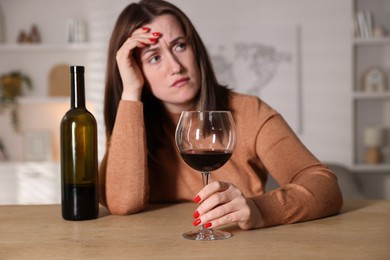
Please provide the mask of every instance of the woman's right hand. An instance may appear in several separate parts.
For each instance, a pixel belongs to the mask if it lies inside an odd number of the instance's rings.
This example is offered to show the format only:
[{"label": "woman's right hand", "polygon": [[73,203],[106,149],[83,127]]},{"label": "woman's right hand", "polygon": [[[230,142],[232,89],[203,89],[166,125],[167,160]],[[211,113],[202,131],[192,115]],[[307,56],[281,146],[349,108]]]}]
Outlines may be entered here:
[{"label": "woman's right hand", "polygon": [[148,45],[156,43],[158,38],[160,37],[160,33],[156,32],[150,32],[150,28],[144,27],[138,29],[134,31],[130,37],[125,41],[116,54],[116,60],[119,70],[123,85],[122,99],[127,100],[139,101],[141,98],[142,88],[144,84],[144,78],[140,68],[135,59],[133,53],[136,48],[143,48]]}]

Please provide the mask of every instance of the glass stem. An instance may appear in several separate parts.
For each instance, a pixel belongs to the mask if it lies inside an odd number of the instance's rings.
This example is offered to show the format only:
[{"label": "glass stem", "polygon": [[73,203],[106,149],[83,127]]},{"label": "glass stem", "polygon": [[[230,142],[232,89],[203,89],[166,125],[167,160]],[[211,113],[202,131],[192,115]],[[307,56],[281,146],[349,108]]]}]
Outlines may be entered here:
[{"label": "glass stem", "polygon": [[[204,187],[209,183],[209,179],[211,172],[207,171],[203,171],[205,172],[201,172],[202,177],[203,187]],[[201,227],[201,231],[206,230],[208,230],[204,227],[204,223]]]},{"label": "glass stem", "polygon": [[212,172],[204,171],[206,172],[201,172],[202,176],[203,187],[205,187],[209,182],[209,177],[211,173]]}]

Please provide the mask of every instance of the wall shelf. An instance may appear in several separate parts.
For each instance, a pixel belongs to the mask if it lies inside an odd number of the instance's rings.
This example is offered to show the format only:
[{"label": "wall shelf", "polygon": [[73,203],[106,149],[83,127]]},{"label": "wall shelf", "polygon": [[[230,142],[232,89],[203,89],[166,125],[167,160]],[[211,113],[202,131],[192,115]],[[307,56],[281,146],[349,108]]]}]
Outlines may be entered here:
[{"label": "wall shelf", "polygon": [[386,91],[388,92],[369,93],[361,92],[354,92],[353,97],[357,100],[383,100],[390,99],[390,91]]},{"label": "wall shelf", "polygon": [[385,173],[390,174],[390,163],[386,163],[382,164],[373,165],[367,164],[358,164],[352,165],[348,168],[352,171],[355,172],[374,173]]},{"label": "wall shelf", "polygon": [[40,44],[0,44],[0,52],[48,52],[59,51],[64,52],[71,51],[69,52],[88,51],[90,47],[91,46],[87,43],[79,44],[44,44],[38,43]]},{"label": "wall shelf", "polygon": [[386,36],[387,37],[375,38],[354,38],[353,40],[353,44],[358,45],[385,45],[390,44],[390,37]]},{"label": "wall shelf", "polygon": [[35,97],[21,97],[18,99],[20,104],[24,105],[41,104],[45,104],[62,103],[69,102],[70,98],[71,97],[60,97],[39,96]]}]

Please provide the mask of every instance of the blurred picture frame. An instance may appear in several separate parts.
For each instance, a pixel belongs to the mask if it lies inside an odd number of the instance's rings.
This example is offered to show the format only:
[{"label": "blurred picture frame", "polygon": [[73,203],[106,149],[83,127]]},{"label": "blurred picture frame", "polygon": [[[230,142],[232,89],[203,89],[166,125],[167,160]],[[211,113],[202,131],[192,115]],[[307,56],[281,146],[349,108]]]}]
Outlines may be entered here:
[{"label": "blurred picture frame", "polygon": [[24,159],[27,161],[48,161],[52,160],[52,153],[51,132],[48,130],[29,130],[24,133]]}]

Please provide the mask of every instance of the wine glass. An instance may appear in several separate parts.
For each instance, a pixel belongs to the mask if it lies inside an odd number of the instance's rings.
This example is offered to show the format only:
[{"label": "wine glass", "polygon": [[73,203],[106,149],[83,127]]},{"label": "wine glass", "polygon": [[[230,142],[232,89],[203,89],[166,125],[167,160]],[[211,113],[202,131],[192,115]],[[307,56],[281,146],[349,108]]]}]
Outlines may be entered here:
[{"label": "wine glass", "polygon": [[[220,168],[229,160],[232,155],[236,142],[236,130],[234,121],[230,111],[183,111],[178,122],[175,135],[175,139],[177,147],[184,161],[192,168],[201,172],[202,176],[203,186],[207,186],[211,172]],[[202,224],[201,230],[195,231],[190,231],[182,234],[184,238],[192,240],[217,240],[229,238],[232,235],[228,232],[205,228]]]}]

